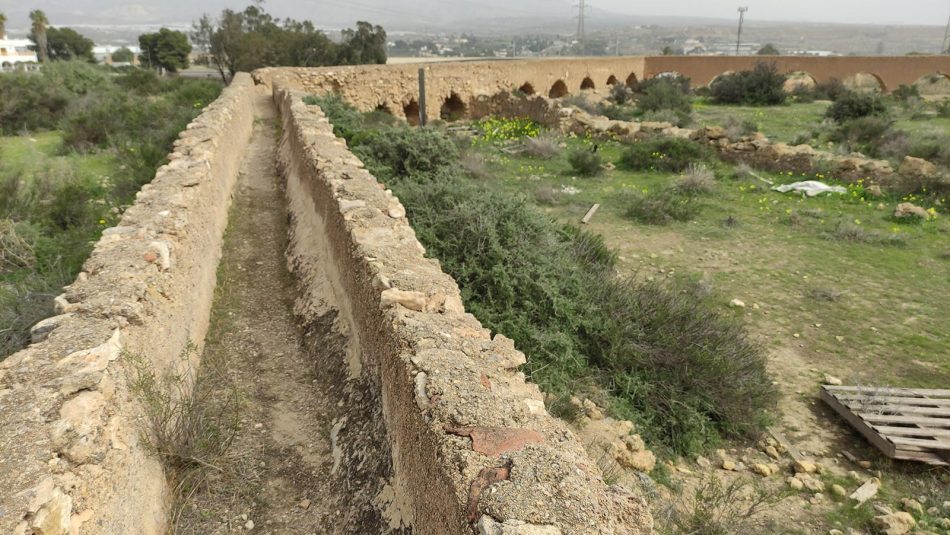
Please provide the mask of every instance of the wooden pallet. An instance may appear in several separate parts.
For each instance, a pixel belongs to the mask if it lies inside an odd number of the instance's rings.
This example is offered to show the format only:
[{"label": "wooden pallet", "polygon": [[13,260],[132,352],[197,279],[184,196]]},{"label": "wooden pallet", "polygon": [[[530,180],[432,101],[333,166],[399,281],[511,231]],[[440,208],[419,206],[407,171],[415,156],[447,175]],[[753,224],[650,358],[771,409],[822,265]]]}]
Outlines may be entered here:
[{"label": "wooden pallet", "polygon": [[841,386],[822,386],[820,397],[868,440],[887,456],[894,459],[919,461],[935,465],[950,465],[950,390]]}]

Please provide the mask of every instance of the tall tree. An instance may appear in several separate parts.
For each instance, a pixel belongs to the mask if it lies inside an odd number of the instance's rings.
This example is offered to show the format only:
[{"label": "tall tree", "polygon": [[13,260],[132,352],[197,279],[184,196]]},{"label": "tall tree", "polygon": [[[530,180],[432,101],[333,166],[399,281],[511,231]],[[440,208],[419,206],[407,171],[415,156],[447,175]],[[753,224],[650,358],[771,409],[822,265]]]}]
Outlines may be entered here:
[{"label": "tall tree", "polygon": [[111,53],[111,61],[114,63],[132,63],[134,59],[134,54],[130,48],[126,47],[121,47]]},{"label": "tall tree", "polygon": [[[93,53],[94,42],[71,28],[62,28],[50,27],[46,29],[47,48],[50,60],[83,60],[91,62],[95,61]],[[39,36],[32,31],[29,38],[38,43]]]},{"label": "tall tree", "polygon": [[45,14],[42,10],[32,10],[29,15],[32,23],[32,34],[35,45],[34,47],[40,62],[47,62],[49,58],[47,35],[47,29],[49,22]]},{"label": "tall tree", "polygon": [[5,25],[7,21],[6,15],[1,12],[0,13],[0,39],[4,38],[6,36],[6,32]]},{"label": "tall tree", "polygon": [[775,45],[771,43],[770,42],[757,51],[757,55],[765,55],[774,56],[781,55],[781,53]]},{"label": "tall tree", "polygon": [[162,68],[173,73],[188,67],[189,63],[189,58],[192,48],[187,36],[183,32],[171,30],[167,28],[161,28],[158,32],[140,35],[139,42],[141,50],[140,61],[152,68]]}]

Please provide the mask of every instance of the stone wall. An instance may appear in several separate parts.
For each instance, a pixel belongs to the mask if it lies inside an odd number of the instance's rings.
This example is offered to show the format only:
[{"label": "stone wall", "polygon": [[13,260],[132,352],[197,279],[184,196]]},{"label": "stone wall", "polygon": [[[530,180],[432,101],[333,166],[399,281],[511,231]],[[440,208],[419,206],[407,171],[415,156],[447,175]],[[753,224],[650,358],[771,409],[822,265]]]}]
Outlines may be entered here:
[{"label": "stone wall", "polygon": [[686,56],[596,57],[519,60],[495,60],[418,64],[383,65],[316,68],[264,68],[253,73],[256,82],[271,86],[279,81],[281,85],[316,94],[338,92],[349,102],[361,110],[384,109],[401,118],[418,116],[418,70],[424,69],[427,81],[427,115],[430,120],[439,119],[442,105],[454,95],[465,106],[470,108],[475,99],[520,89],[523,93],[550,96],[556,86],[570,94],[580,93],[583,89],[607,94],[612,83],[630,83],[663,74],[677,72],[691,79],[694,87],[705,86],[722,73],[751,69],[760,61],[775,62],[781,73],[806,72],[819,83],[834,78],[843,80],[858,74],[874,75],[886,93],[903,84],[909,85],[929,74],[950,75],[950,56],[937,56],[864,57],[750,56]]},{"label": "stone wall", "polygon": [[546,413],[541,392],[516,368],[526,361],[509,338],[491,333],[463,308],[458,286],[433,259],[427,259],[398,199],[380,184],[333,134],[332,127],[319,108],[303,104],[303,94],[276,83],[274,94],[283,124],[281,159],[293,219],[323,229],[322,245],[332,258],[331,272],[345,297],[343,307],[363,351],[361,366],[377,376],[384,419],[392,451],[395,493],[408,508],[401,516],[418,533],[480,533],[486,535],[525,533],[550,534],[632,534],[652,532],[652,521],[643,500],[620,487],[606,485],[596,464],[564,423]]},{"label": "stone wall", "polygon": [[222,238],[226,224],[232,189],[252,128],[251,92],[256,91],[249,74],[238,74],[229,88],[180,134],[168,164],[159,169],[153,181],[143,187],[117,227],[106,229],[76,281],[56,301],[59,315],[39,323],[33,330],[33,345],[0,362],[0,510],[0,533],[76,534],[165,534],[167,491],[161,465],[140,443],[140,405],[128,391],[126,357],[134,353],[160,375],[181,363],[180,356],[189,342],[202,343],[208,323]]}]

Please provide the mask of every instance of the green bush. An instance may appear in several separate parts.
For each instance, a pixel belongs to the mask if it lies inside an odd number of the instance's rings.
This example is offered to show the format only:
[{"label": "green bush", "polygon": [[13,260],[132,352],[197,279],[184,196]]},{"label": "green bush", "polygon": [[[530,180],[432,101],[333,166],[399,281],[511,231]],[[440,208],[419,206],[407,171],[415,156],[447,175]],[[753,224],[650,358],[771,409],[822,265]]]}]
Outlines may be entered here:
[{"label": "green bush", "polygon": [[826,117],[830,118],[840,124],[849,120],[872,116],[883,117],[887,115],[887,106],[880,96],[873,94],[850,91],[841,96],[830,106],[826,112]]},{"label": "green bush", "polygon": [[[438,131],[401,128],[350,132],[350,144],[368,166],[397,193],[423,246],[459,284],[466,307],[489,329],[512,337],[529,358],[524,372],[556,400],[592,384],[611,394],[614,412],[641,423],[640,431],[657,446],[665,445],[679,452],[695,451],[716,442],[719,436],[752,433],[761,428],[764,412],[774,400],[762,350],[750,340],[739,321],[719,307],[700,287],[688,284],[645,284],[618,280],[614,273],[615,257],[600,238],[573,227],[565,227],[533,207],[527,200],[467,178],[456,160],[444,158],[449,141]],[[413,139],[413,160],[428,163],[424,166],[400,165],[408,150],[377,150],[381,138]],[[330,121],[348,120],[351,111],[341,110],[339,118],[330,113]],[[417,136],[443,136],[443,143]]]},{"label": "green bush", "polygon": [[777,67],[774,63],[759,63],[750,71],[742,71],[721,75],[710,85],[710,93],[712,101],[719,104],[740,104],[758,106],[778,105],[784,103],[787,96],[784,90],[786,77],[778,72]]},{"label": "green bush", "polygon": [[877,116],[865,116],[845,121],[832,131],[829,137],[832,141],[843,144],[851,151],[856,151],[872,156],[877,156],[881,147],[893,134],[891,121],[885,118]]},{"label": "green bush", "polygon": [[632,89],[635,94],[640,95],[646,94],[656,85],[670,85],[677,89],[677,91],[687,96],[690,92],[691,80],[678,73],[668,74],[658,76],[637,82]]},{"label": "green bush", "polygon": [[81,95],[112,86],[112,76],[107,68],[82,61],[55,61],[45,64],[42,69],[41,74],[47,84],[62,88],[75,95]]},{"label": "green bush", "polygon": [[891,97],[900,102],[906,102],[910,100],[921,96],[918,87],[915,85],[906,85],[902,84],[891,93]]},{"label": "green bush", "polygon": [[588,148],[579,148],[570,152],[568,156],[568,161],[572,169],[577,175],[587,177],[594,176],[600,174],[602,170],[602,157],[596,152]]},{"label": "green bush", "polygon": [[421,175],[434,172],[457,163],[460,155],[457,146],[438,130],[427,128],[410,128],[395,126],[377,130],[362,137],[354,136],[354,153],[367,163],[367,168],[377,176],[390,177],[397,180],[408,175]]},{"label": "green bush", "polygon": [[702,145],[687,139],[668,137],[659,137],[632,143],[622,153],[619,163],[620,167],[630,170],[644,170],[678,172],[685,170],[690,164],[705,161],[709,157],[708,152]]},{"label": "green bush", "polygon": [[836,78],[832,78],[827,81],[818,83],[814,90],[815,100],[825,100],[836,101],[843,96],[850,92],[841,80]]},{"label": "green bush", "polygon": [[14,135],[22,131],[48,130],[55,128],[65,113],[71,97],[70,93],[61,87],[49,84],[43,76],[35,73],[11,73],[0,76],[0,133],[7,135]]},{"label": "green bush", "polygon": [[695,195],[683,192],[674,187],[669,187],[652,191],[646,194],[634,194],[628,202],[624,213],[626,217],[641,223],[653,225],[664,225],[677,221],[689,221],[697,216],[701,208],[699,201]]},{"label": "green bush", "polygon": [[637,97],[637,109],[642,113],[651,112],[655,112],[663,110],[671,110],[678,113],[689,115],[692,111],[692,105],[690,97],[671,81],[666,79],[660,79],[659,81],[649,85],[645,91]]}]

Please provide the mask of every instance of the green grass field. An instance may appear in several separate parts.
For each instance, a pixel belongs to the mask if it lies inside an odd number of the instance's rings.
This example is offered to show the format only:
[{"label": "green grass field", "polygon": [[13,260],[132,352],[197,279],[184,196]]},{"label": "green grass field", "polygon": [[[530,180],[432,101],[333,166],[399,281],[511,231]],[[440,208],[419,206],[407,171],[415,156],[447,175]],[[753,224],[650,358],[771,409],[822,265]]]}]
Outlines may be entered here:
[{"label": "green grass field", "polygon": [[[771,191],[766,184],[755,179],[719,179],[714,192],[703,197],[701,215],[693,221],[662,226],[639,225],[623,216],[629,193],[653,190],[673,183],[679,175],[611,170],[596,178],[575,178],[564,156],[546,161],[513,156],[485,146],[480,149],[490,163],[496,186],[517,195],[543,199],[549,213],[560,220],[576,223],[595,202],[602,206],[589,228],[605,237],[609,245],[621,254],[623,268],[646,277],[688,276],[708,280],[721,293],[759,306],[754,310],[745,309],[750,322],[771,347],[794,346],[808,363],[855,383],[885,383],[902,386],[937,387],[950,383],[950,343],[944,320],[950,316],[950,302],[941,297],[950,293],[950,218],[943,216],[931,221],[912,225],[893,222],[890,216],[899,198],[864,201],[845,194],[812,199]],[[903,246],[848,241],[835,236],[840,224],[879,237],[899,236]],[[606,161],[617,161],[622,147],[616,142],[597,142]],[[778,183],[800,180],[806,177],[769,174]],[[570,147],[591,143],[571,138]]]}]

